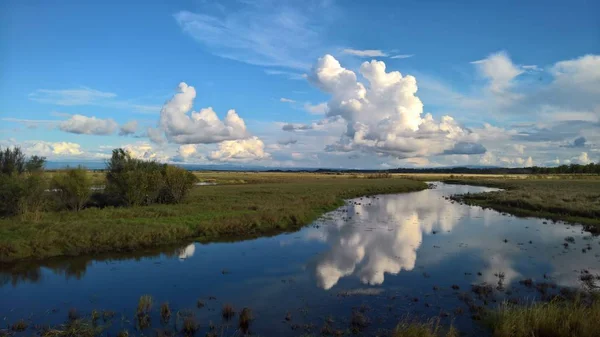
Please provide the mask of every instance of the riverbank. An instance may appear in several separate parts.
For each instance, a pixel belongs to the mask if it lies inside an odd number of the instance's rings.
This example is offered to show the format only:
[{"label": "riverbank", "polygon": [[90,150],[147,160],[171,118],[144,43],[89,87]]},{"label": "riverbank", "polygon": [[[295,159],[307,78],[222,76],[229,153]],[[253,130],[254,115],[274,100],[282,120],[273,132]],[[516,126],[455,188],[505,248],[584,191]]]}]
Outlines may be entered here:
[{"label": "riverbank", "polygon": [[500,188],[504,191],[473,194],[455,195],[452,199],[472,205],[490,208],[519,216],[527,216],[551,219],[583,224],[587,230],[596,233],[600,233],[600,179],[516,179],[480,178],[471,178],[445,179],[444,183],[455,184],[465,184]]},{"label": "riverbank", "polygon": [[324,213],[343,205],[343,200],[368,195],[411,192],[428,188],[424,182],[393,178],[376,179],[341,177],[313,177],[309,174],[270,179],[264,179],[236,184],[195,187],[181,204],[171,205],[161,204],[123,208],[90,208],[77,212],[45,212],[38,222],[22,221],[15,217],[0,219],[0,262],[6,263],[24,259],[40,259],[57,256],[72,256],[110,252],[130,251],[180,242],[192,239],[205,242],[223,240],[229,238],[278,233],[296,230],[313,221]]}]

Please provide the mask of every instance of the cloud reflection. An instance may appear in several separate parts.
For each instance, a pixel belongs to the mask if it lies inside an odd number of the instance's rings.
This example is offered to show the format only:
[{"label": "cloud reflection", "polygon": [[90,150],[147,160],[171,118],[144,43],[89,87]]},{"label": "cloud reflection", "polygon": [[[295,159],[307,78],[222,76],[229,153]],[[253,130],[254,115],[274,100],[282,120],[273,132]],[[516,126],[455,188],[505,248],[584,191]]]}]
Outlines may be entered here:
[{"label": "cloud reflection", "polygon": [[[377,200],[373,198],[355,199],[358,204],[351,203],[345,208],[349,211],[326,222],[325,232],[322,237],[332,248],[318,259],[315,270],[318,286],[324,289],[330,289],[343,277],[355,274],[364,284],[375,285],[383,284],[385,273],[396,275],[403,270],[411,271],[415,266],[417,251],[423,240],[423,236],[434,231],[441,234],[450,231],[457,224],[466,208],[460,208],[443,199],[440,192],[429,190],[416,193],[380,196]],[[352,219],[344,220],[347,214]]]}]

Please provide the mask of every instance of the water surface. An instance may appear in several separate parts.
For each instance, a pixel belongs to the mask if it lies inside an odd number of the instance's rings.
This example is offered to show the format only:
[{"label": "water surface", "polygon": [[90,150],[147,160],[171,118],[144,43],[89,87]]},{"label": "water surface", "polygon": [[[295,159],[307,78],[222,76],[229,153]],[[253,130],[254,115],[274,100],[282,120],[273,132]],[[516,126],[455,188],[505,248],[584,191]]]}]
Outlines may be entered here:
[{"label": "water surface", "polygon": [[[75,308],[84,315],[94,309],[115,311],[109,330],[113,334],[123,328],[135,331],[135,309],[140,295],[151,294],[155,303],[152,318],[152,328],[142,331],[151,336],[155,328],[172,329],[175,318],[167,325],[160,324],[158,305],[167,300],[173,309],[194,315],[202,327],[196,336],[204,336],[211,321],[227,331],[223,334],[230,337],[235,332],[237,319],[227,324],[221,320],[222,305],[229,303],[239,310],[244,307],[252,308],[255,318],[250,331],[261,336],[298,336],[311,332],[318,335],[326,320],[335,329],[348,330],[352,310],[362,311],[372,324],[363,332],[369,336],[381,328],[391,328],[407,314],[424,319],[440,316],[445,324],[452,322],[460,329],[472,335],[482,334],[477,315],[477,307],[494,307],[502,300],[529,301],[560,292],[561,288],[581,287],[581,275],[600,273],[600,247],[598,238],[583,232],[581,227],[532,218],[523,219],[481,208],[458,204],[447,199],[449,195],[494,190],[489,188],[438,184],[432,189],[413,193],[357,198],[298,232],[234,243],[192,244],[151,252],[49,260],[42,263],[26,263],[2,268],[0,275],[0,312],[4,326],[22,318],[36,324],[57,324],[65,321],[69,309]],[[478,297],[472,290],[472,285],[489,284],[493,289],[493,295]],[[531,278],[533,287],[519,282]],[[199,299],[206,305],[197,309]]]}]

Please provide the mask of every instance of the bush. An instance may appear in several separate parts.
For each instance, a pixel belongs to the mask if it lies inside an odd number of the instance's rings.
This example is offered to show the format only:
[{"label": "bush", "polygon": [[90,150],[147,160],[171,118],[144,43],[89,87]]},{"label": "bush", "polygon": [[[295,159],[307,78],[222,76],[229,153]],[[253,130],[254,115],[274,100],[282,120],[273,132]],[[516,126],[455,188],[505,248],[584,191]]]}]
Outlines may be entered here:
[{"label": "bush", "polygon": [[155,203],[179,203],[185,197],[196,181],[196,177],[191,173],[181,168],[152,161],[146,161],[132,158],[129,153],[121,149],[115,149],[110,160],[107,164],[107,172],[106,176],[107,186],[106,191],[108,200],[114,200],[118,204],[128,206],[147,205]]},{"label": "bush", "polygon": [[51,188],[58,198],[61,208],[65,208],[77,211],[81,210],[85,205],[89,199],[91,194],[91,180],[83,167],[80,166],[76,168],[69,168],[54,175],[51,184]]},{"label": "bush", "polygon": [[187,170],[175,166],[167,165],[163,172],[165,184],[162,192],[161,200],[166,203],[180,203],[184,198],[197,180],[196,176]]},{"label": "bush", "polygon": [[106,177],[107,183],[106,192],[110,198],[115,200],[122,205],[129,206],[146,205],[157,202],[164,184],[161,173],[163,165],[153,161],[145,161],[137,159],[131,157],[129,153],[122,149],[114,149],[112,155],[111,159],[107,164],[107,173]]},{"label": "bush", "polygon": [[6,148],[3,152],[0,148],[0,215],[4,216],[21,215],[23,218],[31,220],[38,220],[41,214],[45,209],[47,205],[47,193],[46,195],[47,183],[43,176],[43,169],[45,161],[44,157],[32,156],[27,161],[20,148],[16,147],[12,149]]}]

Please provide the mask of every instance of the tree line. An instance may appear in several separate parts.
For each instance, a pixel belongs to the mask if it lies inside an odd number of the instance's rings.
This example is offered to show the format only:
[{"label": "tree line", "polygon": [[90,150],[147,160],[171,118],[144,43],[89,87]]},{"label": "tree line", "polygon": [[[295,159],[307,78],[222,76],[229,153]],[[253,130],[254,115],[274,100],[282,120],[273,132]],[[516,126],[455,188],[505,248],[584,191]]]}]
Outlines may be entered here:
[{"label": "tree line", "polygon": [[176,166],[134,158],[126,151],[120,148],[114,150],[105,170],[106,185],[103,190],[92,191],[92,180],[86,169],[80,166],[46,174],[44,167],[46,158],[38,156],[26,157],[19,147],[0,149],[0,216],[20,216],[26,220],[39,220],[43,212],[67,210],[78,211],[88,207],[129,207],[156,204],[176,204],[182,201],[198,179],[191,172]]}]

